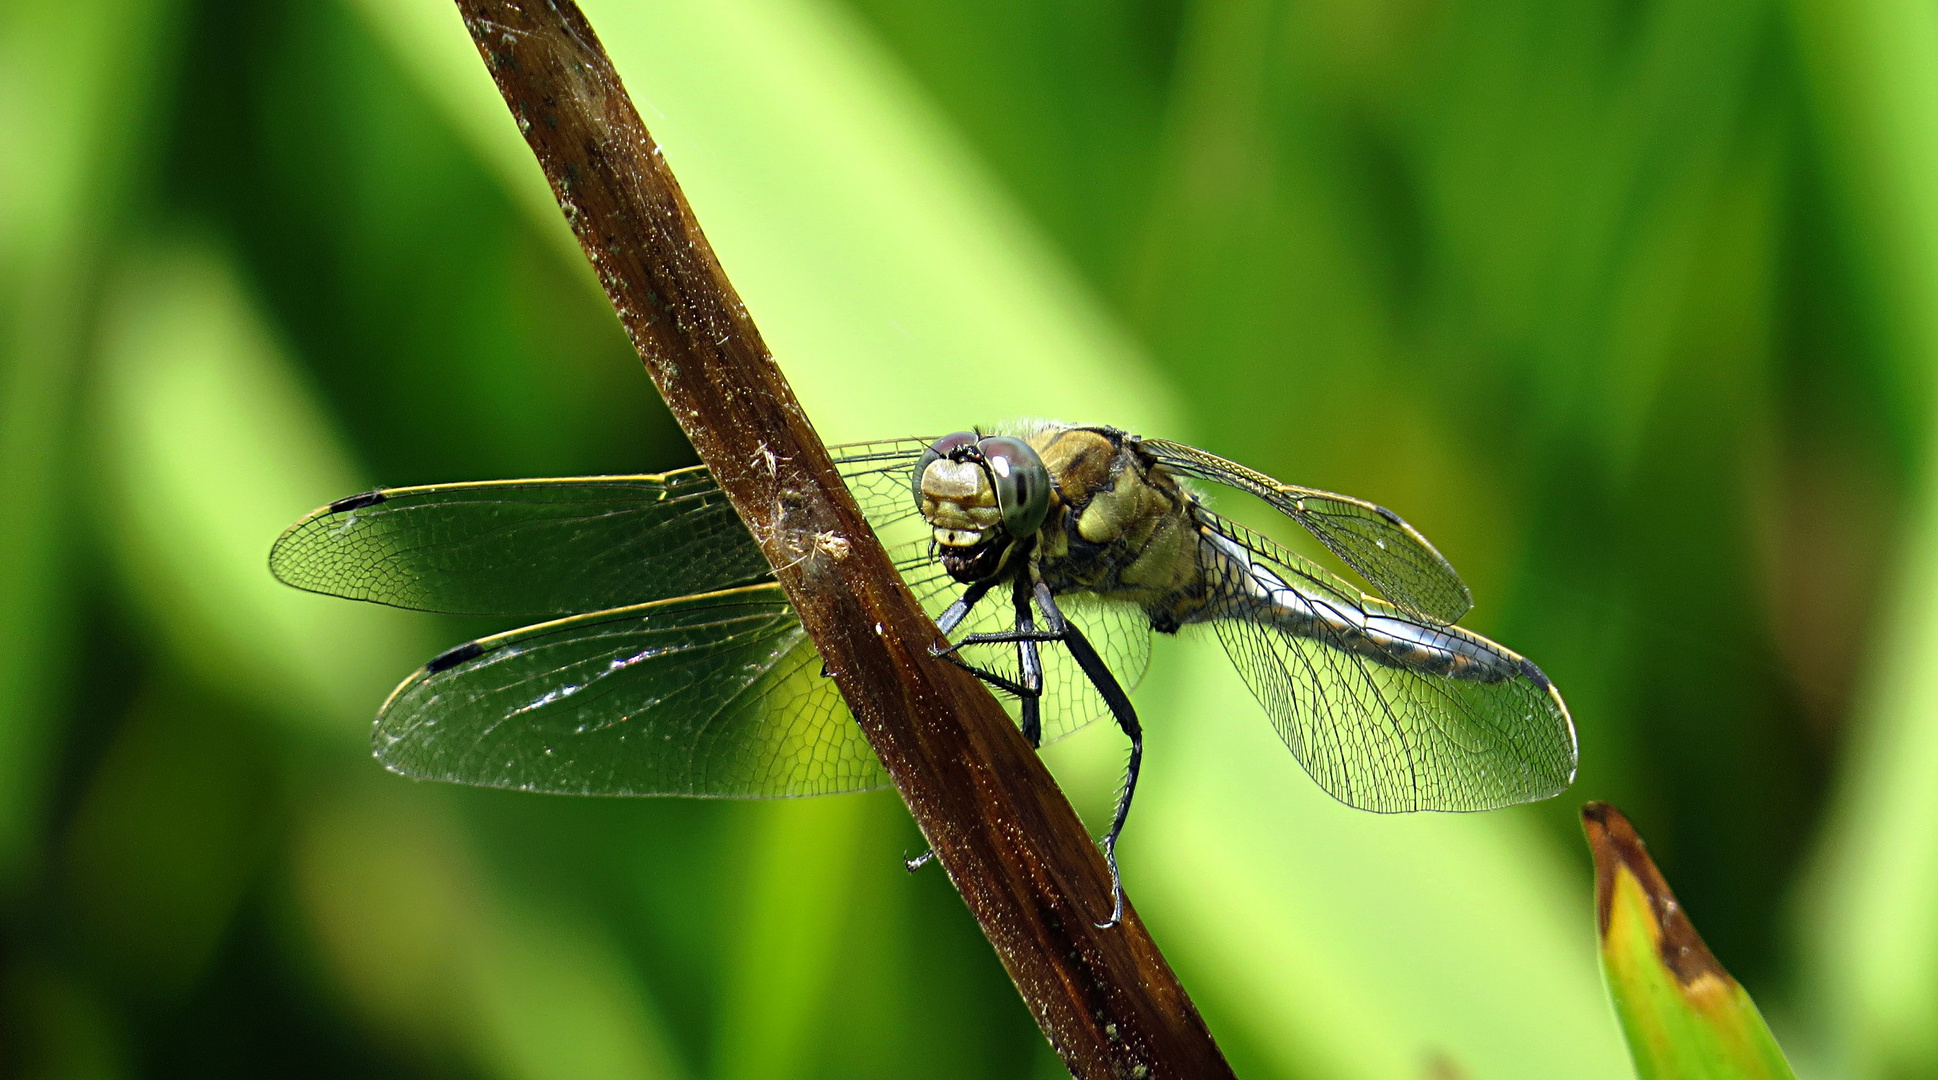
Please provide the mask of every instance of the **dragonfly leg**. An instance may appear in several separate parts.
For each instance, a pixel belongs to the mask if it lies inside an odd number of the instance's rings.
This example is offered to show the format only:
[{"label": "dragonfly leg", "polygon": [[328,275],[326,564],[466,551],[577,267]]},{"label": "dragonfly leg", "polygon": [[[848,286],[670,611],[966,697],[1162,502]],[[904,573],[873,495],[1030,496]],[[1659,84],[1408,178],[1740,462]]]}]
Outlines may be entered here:
[{"label": "dragonfly leg", "polygon": [[1026,701],[1040,695],[1040,691],[1033,691],[1023,684],[998,673],[973,665],[953,654],[945,654],[943,657],[984,683]]},{"label": "dragonfly leg", "polygon": [[[1018,695],[1021,703],[1021,731],[1033,749],[1040,748],[1042,735],[1041,716],[1041,698],[1043,686],[1043,674],[1038,642],[1025,636],[1016,642],[1022,687],[1026,692]],[[1019,575],[1013,597],[1016,616],[1016,630],[1023,635],[1035,630],[1029,581]]]},{"label": "dragonfly leg", "polygon": [[[1016,632],[966,635],[961,641],[931,647],[931,655],[948,660],[984,682],[1024,701],[1026,714],[1041,697],[1041,665],[1035,642],[1062,640],[1062,634],[1036,630],[1029,609],[1029,587],[1027,581],[1018,581],[1016,597],[1018,623]],[[1018,643],[1022,678],[1015,680],[967,662],[960,657],[959,651],[964,645]],[[970,587],[938,620],[938,627],[945,635],[956,627],[978,601],[990,591],[991,585],[979,583]]]},{"label": "dragonfly leg", "polygon": [[971,634],[945,647],[932,650],[932,654],[939,657],[951,655],[968,645],[1010,643],[1026,641],[1039,642],[1060,642],[1065,640],[1065,632],[1051,629],[1041,630],[1034,629]]},{"label": "dragonfly leg", "polygon": [[979,583],[968,586],[963,593],[937,620],[938,630],[946,637],[955,629],[974,607],[993,588],[992,583]]},{"label": "dragonfly leg", "polygon": [[[1018,682],[970,664],[957,655],[955,646],[930,650],[933,654],[949,660],[984,682],[1017,696],[1022,703],[1022,730],[1033,749],[1041,746],[1040,702],[1042,690],[1042,671],[1037,639],[1017,640],[1021,678]],[[945,634],[959,624],[969,611],[991,588],[979,583],[970,587],[938,620],[938,626]],[[1014,596],[1018,631],[1034,632],[1034,625],[1028,581],[1019,579]],[[912,874],[935,859],[932,847],[916,857],[904,859],[905,868]]]},{"label": "dragonfly leg", "polygon": [[1138,780],[1142,754],[1142,730],[1134,709],[1114,674],[1079,629],[1062,615],[1048,587],[1039,581],[1035,587],[1036,599],[1053,631],[1057,632],[1086,676],[1101,695],[1117,723],[1131,740],[1131,752],[1125,779],[1103,847],[1112,882],[1113,908],[1108,921],[1097,924],[1100,929],[1118,925],[1123,915],[1124,896],[1115,853],[1116,844],[1125,824]]},{"label": "dragonfly leg", "polygon": [[[1021,635],[1006,633],[971,635],[954,645],[931,649],[932,655],[945,659],[987,684],[1019,698],[1023,704],[1023,729],[1033,748],[1040,745],[1040,700],[1042,692],[1042,672],[1038,642],[1063,640],[1061,635],[1033,629],[1033,618],[1027,615],[1018,615],[1027,629]],[[962,659],[957,650],[963,644],[1017,643],[1022,679],[1015,680]],[[1036,723],[1030,722],[1034,714]]]},{"label": "dragonfly leg", "polygon": [[1026,643],[1033,658],[1036,654],[1035,646],[1037,642],[1065,640],[1062,635],[1036,631],[1025,637],[1004,633],[985,635],[972,635],[956,646],[932,649],[932,655],[945,659],[987,684],[1017,697],[1027,703],[1041,698],[1040,660],[1032,660],[1038,672],[1030,683],[1013,680],[1001,674],[972,664],[960,657],[957,652],[958,645],[998,643]]}]

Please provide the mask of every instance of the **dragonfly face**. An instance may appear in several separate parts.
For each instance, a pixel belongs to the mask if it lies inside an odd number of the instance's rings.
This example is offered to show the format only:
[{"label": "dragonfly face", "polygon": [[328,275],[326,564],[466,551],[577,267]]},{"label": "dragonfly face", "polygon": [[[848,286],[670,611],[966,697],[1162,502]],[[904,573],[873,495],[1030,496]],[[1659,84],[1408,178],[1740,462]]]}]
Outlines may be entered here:
[{"label": "dragonfly face", "polygon": [[1004,436],[982,437],[972,432],[958,432],[936,441],[915,464],[913,484],[918,512],[931,526],[940,561],[953,579],[966,585],[993,581],[1012,568],[1012,556],[1026,549],[1050,511],[1052,494],[1050,477],[1035,449],[1020,439]]},{"label": "dragonfly face", "polygon": [[[1577,750],[1561,696],[1533,662],[1455,624],[1472,604],[1457,574],[1425,539],[1391,511],[1351,497],[1296,487],[1193,447],[1100,427],[1035,424],[1002,434],[897,440],[832,448],[836,464],[909,585],[953,644],[942,651],[1000,690],[1033,745],[1111,715],[1132,739],[1131,769],[1104,848],[1111,855],[1135,788],[1142,729],[1126,692],[1144,672],[1151,634],[1204,625],[1215,633],[1296,759],[1323,789],[1347,804],[1376,812],[1486,809],[1553,796],[1572,782]],[[292,526],[271,551],[271,571],[297,588],[423,610],[537,616],[547,621],[449,649],[408,678],[384,704],[375,728],[376,755],[390,768],[413,776],[527,790],[589,794],[773,796],[861,790],[887,781],[754,543],[708,473],[699,467],[667,474],[454,484],[373,492],[325,506]],[[1309,532],[1366,582],[1367,592],[1209,509],[1185,481],[1203,481],[1250,492]]]}]

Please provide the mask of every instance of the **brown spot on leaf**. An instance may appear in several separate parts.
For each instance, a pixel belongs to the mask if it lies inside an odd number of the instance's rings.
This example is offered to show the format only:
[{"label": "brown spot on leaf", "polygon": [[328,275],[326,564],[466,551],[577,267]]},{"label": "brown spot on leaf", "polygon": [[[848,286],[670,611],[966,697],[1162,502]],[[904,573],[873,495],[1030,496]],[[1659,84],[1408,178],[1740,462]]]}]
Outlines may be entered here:
[{"label": "brown spot on leaf", "polygon": [[1712,954],[1681,907],[1629,820],[1618,810],[1607,803],[1591,802],[1582,807],[1583,826],[1591,847],[1596,870],[1596,905],[1599,934],[1605,938],[1610,925],[1610,912],[1618,874],[1625,869],[1638,881],[1649,902],[1658,939],[1658,951],[1665,965],[1686,988],[1707,977],[1734,986],[1734,980]]}]

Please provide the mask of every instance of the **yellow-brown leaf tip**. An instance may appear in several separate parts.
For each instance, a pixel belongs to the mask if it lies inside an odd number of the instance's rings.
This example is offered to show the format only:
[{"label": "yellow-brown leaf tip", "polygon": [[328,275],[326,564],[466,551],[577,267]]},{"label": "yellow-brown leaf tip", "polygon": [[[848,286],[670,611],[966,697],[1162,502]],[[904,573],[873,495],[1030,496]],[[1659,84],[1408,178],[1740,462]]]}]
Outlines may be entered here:
[{"label": "yellow-brown leaf tip", "polygon": [[1636,880],[1649,902],[1662,962],[1685,987],[1709,975],[1731,986],[1735,982],[1708,949],[1647,852],[1646,847],[1628,819],[1618,809],[1604,802],[1589,802],[1582,809],[1583,826],[1593,853],[1596,875],[1596,903],[1598,931],[1605,939],[1610,925],[1610,913],[1618,874],[1625,870]]}]

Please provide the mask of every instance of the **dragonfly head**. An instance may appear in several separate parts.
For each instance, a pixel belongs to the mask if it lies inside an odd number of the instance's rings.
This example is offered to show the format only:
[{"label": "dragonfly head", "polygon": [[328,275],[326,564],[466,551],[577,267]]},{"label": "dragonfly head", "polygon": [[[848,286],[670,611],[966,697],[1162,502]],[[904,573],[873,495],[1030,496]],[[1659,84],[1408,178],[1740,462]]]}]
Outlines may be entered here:
[{"label": "dragonfly head", "polygon": [[924,454],[913,471],[912,486],[917,508],[932,528],[945,568],[960,582],[986,581],[1000,574],[1017,543],[1035,535],[1048,515],[1051,492],[1049,475],[1036,451],[1022,440],[1006,436],[980,436],[973,432],[960,432],[936,441]]}]

